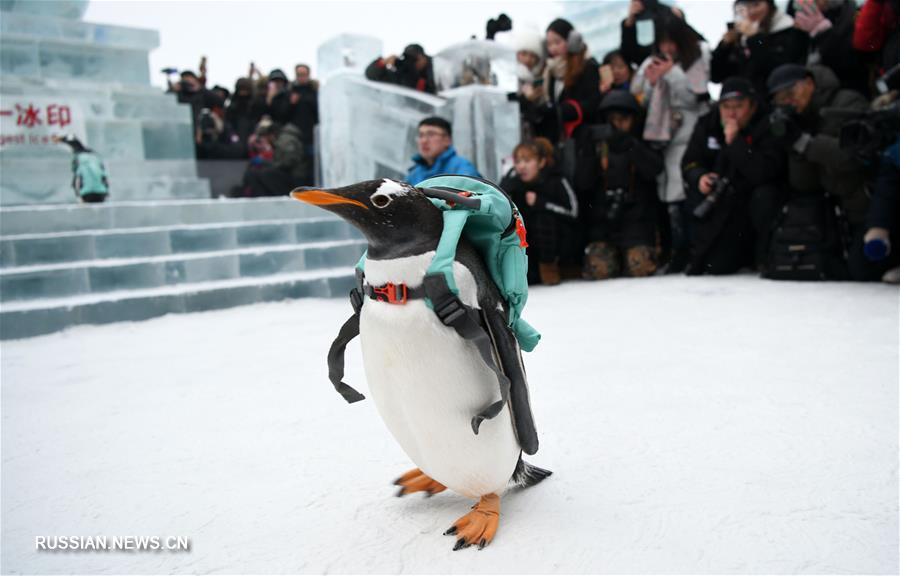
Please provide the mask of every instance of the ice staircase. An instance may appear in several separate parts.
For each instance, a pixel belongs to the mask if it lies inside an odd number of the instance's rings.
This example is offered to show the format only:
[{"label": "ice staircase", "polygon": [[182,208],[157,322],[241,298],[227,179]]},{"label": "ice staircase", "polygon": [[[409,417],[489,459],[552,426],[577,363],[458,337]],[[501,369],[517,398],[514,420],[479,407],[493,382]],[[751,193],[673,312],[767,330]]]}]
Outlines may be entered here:
[{"label": "ice staircase", "polygon": [[74,325],[143,320],[167,314],[202,311],[291,298],[345,296],[354,283],[353,266],[366,246],[362,238],[351,226],[322,210],[287,198],[236,200],[186,200],[119,202],[97,205],[29,205],[0,207],[0,339],[24,338],[58,331]]}]

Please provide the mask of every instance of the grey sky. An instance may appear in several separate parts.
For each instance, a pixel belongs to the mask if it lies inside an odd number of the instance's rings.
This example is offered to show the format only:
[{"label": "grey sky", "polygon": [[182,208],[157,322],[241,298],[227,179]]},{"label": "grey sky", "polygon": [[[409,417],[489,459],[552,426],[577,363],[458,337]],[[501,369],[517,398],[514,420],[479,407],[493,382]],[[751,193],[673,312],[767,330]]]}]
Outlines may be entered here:
[{"label": "grey sky", "polygon": [[[264,71],[280,66],[291,77],[294,64],[303,62],[311,64],[315,73],[317,47],[324,41],[343,32],[365,34],[382,38],[386,53],[397,53],[408,43],[419,42],[430,54],[473,35],[484,37],[486,20],[504,11],[512,18],[516,27],[526,25],[543,31],[549,22],[562,13],[561,2],[533,1],[484,2],[431,0],[405,1],[236,1],[92,0],[85,17],[86,21],[155,29],[160,33],[160,48],[151,53],[150,64],[153,84],[165,85],[160,68],[196,69],[201,55],[207,55],[210,82],[231,88],[237,78],[246,75],[251,59]],[[718,41],[731,14],[732,0],[683,0],[675,3],[685,10],[688,20],[714,44]]]}]

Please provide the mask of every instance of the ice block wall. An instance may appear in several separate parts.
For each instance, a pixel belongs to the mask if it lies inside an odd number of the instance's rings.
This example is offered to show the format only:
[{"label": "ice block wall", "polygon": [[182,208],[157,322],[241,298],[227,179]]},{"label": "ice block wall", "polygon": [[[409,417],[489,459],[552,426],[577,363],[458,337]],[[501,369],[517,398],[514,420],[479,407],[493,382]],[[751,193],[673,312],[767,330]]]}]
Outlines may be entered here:
[{"label": "ice block wall", "polygon": [[52,143],[54,137],[72,133],[104,157],[110,177],[111,200],[125,200],[209,197],[209,182],[197,178],[189,106],[179,105],[174,96],[150,85],[149,52],[160,44],[156,31],[88,23],[81,20],[87,5],[86,0],[23,1],[1,0],[0,5],[0,201],[3,205],[48,202],[75,202],[71,184],[71,153],[66,146]]},{"label": "ice block wall", "polygon": [[[519,139],[520,125],[518,104],[508,101],[510,74],[514,71],[515,57],[513,50],[494,45],[478,48],[484,41],[474,41],[475,45],[459,44],[435,56],[436,74],[443,78],[442,85],[451,88],[432,95],[393,85],[367,81],[359,68],[346,67],[333,72],[320,88],[320,144],[323,185],[329,187],[345,185],[364,180],[383,177],[403,179],[413,163],[411,158],[416,152],[417,122],[428,116],[442,116],[453,124],[453,140],[458,152],[473,161],[483,177],[497,181],[502,177],[503,159],[509,156]],[[502,85],[472,84],[461,86],[462,69],[453,65],[472,61],[472,54],[484,54],[490,61],[491,76]],[[324,45],[340,46],[345,43],[332,40]],[[320,68],[324,52],[320,49]]]}]

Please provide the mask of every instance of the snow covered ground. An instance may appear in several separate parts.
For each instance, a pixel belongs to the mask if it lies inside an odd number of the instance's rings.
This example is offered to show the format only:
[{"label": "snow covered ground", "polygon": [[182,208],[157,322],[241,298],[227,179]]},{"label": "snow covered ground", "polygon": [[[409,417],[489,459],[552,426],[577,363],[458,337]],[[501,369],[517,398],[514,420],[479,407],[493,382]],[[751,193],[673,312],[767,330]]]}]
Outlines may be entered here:
[{"label": "snow covered ground", "polygon": [[[453,539],[440,534],[472,504],[455,494],[397,499],[390,481],[412,466],[384,428],[370,400],[347,406],[328,383],[324,354],[350,307],[345,300],[303,300],[99,327],[80,327],[45,337],[2,343],[2,573],[82,573],[439,572],[450,573],[898,573],[898,290],[883,285],[774,283],[747,277],[694,279],[669,277],[534,289],[525,317],[545,334],[541,346],[526,358],[542,446],[531,461],[556,473],[541,485],[503,498],[500,531],[491,547],[451,552]],[[191,552],[36,552],[35,536],[186,536],[192,540]],[[357,345],[348,349],[348,382],[366,392]]]}]

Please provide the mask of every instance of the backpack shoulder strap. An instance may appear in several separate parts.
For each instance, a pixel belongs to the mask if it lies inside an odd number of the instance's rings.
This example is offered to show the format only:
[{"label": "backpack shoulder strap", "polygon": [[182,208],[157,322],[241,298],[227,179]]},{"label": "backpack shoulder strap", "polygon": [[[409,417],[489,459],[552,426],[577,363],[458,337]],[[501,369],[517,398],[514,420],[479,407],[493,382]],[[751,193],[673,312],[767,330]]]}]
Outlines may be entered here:
[{"label": "backpack shoulder strap", "polygon": [[454,329],[459,336],[473,343],[477,348],[482,360],[496,375],[499,385],[501,398],[483,409],[472,418],[471,424],[474,434],[478,434],[480,425],[484,420],[496,417],[507,403],[511,384],[507,376],[495,361],[492,342],[488,334],[479,322],[479,315],[477,311],[465,305],[451,289],[444,274],[434,273],[425,275],[424,281],[425,293],[432,303],[435,313],[443,324]]},{"label": "backpack shoulder strap", "polygon": [[342,381],[344,374],[346,345],[359,334],[359,324],[360,312],[363,302],[363,290],[364,274],[360,265],[356,269],[356,286],[350,293],[350,298],[354,313],[342,326],[337,336],[330,347],[327,358],[329,373],[329,379],[338,393],[350,404],[364,399],[363,395],[347,384]]}]

